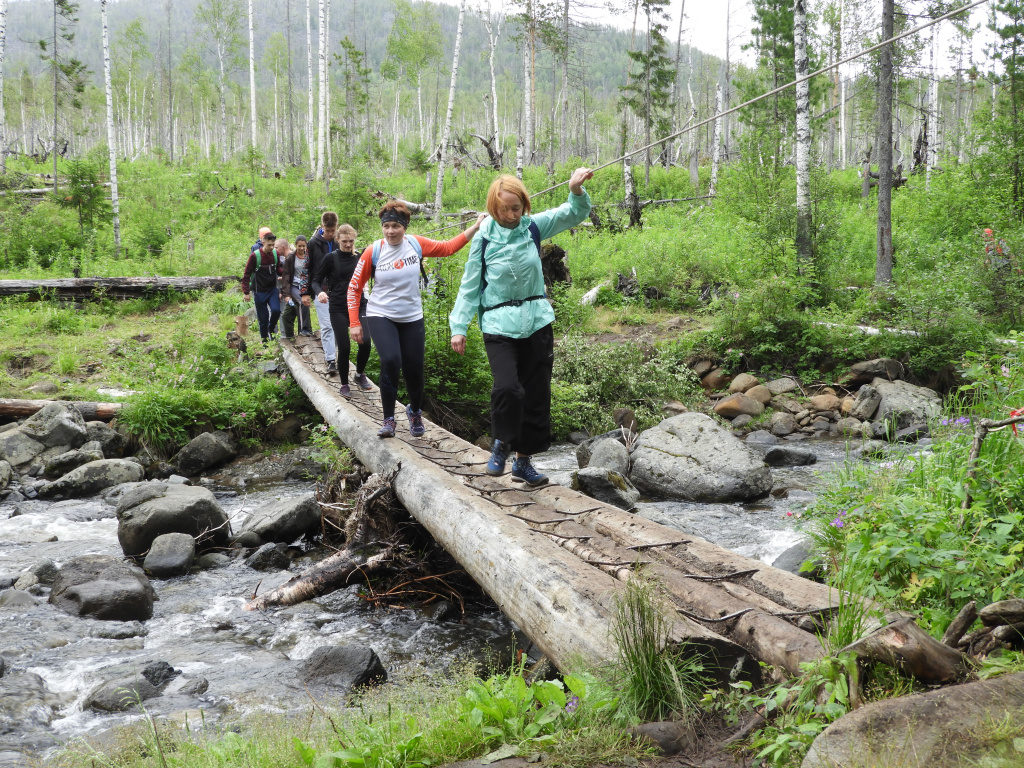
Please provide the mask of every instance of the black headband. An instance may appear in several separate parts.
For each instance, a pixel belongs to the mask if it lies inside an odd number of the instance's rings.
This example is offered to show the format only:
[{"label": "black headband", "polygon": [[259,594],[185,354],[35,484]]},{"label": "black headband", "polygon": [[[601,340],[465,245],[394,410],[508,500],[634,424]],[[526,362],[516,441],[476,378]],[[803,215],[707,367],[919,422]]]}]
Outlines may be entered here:
[{"label": "black headband", "polygon": [[390,208],[383,211],[380,215],[380,221],[382,225],[388,222],[393,222],[398,223],[407,229],[410,219],[409,215],[401,212],[393,208]]}]

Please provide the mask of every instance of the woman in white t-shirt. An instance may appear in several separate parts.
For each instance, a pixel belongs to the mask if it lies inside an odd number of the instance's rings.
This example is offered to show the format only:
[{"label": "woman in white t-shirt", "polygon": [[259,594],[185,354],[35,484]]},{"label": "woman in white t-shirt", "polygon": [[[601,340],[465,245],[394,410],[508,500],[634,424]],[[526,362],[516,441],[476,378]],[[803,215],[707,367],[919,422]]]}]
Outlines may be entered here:
[{"label": "woman in white t-shirt", "polygon": [[378,437],[394,437],[396,428],[394,414],[400,370],[410,399],[406,409],[412,437],[422,436],[425,430],[422,419],[424,384],[425,331],[420,293],[420,266],[423,258],[449,256],[461,249],[473,238],[486,214],[481,214],[473,225],[450,241],[442,242],[405,234],[412,214],[402,201],[392,200],[379,211],[384,239],[375,242],[362,253],[348,288],[348,305],[351,337],[358,345],[364,338],[359,308],[363,288],[372,277],[373,285],[365,312],[365,322],[371,339],[378,352],[381,370],[379,386],[384,417]]}]

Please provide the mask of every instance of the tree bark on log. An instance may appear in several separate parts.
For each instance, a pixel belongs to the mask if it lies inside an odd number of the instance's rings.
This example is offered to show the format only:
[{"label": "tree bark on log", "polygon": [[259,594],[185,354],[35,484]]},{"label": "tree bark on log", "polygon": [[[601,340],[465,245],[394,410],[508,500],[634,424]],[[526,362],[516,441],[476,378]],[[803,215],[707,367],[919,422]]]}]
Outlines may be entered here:
[{"label": "tree bark on log", "polygon": [[38,300],[53,295],[61,299],[85,300],[107,298],[127,299],[140,298],[156,293],[169,291],[182,292],[205,290],[221,291],[238,282],[239,277],[225,276],[221,277],[118,277],[96,278],[68,278],[45,280],[0,280],[0,296],[29,295],[29,300]]},{"label": "tree bark on log", "polygon": [[845,647],[837,655],[851,651],[860,659],[885,663],[925,682],[942,684],[962,681],[973,671],[973,661],[964,654],[939,642],[926,633],[910,619],[905,618],[883,627]]},{"label": "tree bark on log", "polygon": [[977,603],[972,600],[963,607],[946,630],[942,638],[942,643],[952,648],[957,648],[958,644],[968,628],[974,623],[978,616]]},{"label": "tree bark on log", "polygon": [[110,421],[115,418],[124,405],[120,403],[88,402],[42,400],[0,399],[0,416],[11,418],[23,418],[33,415],[51,402],[65,402],[69,405],[73,406],[81,413],[84,420],[89,421]]},{"label": "tree bark on log", "polygon": [[[570,670],[578,664],[593,665],[615,660],[618,652],[610,632],[618,597],[625,588],[619,580],[575,557],[552,540],[524,526],[507,508],[466,486],[474,478],[455,475],[425,459],[402,440],[382,440],[376,437],[377,423],[350,404],[286,345],[283,355],[301,389],[365,466],[379,473],[402,462],[394,482],[395,493],[403,505],[452,556],[559,669]],[[672,645],[702,656],[708,673],[724,679],[736,668],[741,677],[759,677],[757,666],[741,646],[681,615],[672,622],[670,638]],[[431,425],[425,440],[436,448],[443,443],[445,456],[457,456],[460,446],[472,447]]]}]

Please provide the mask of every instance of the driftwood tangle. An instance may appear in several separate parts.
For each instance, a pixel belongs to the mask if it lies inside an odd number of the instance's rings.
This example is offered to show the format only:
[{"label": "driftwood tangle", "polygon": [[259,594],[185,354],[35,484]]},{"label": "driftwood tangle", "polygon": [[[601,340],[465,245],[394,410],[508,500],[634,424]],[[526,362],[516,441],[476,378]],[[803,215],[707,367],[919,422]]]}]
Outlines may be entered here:
[{"label": "driftwood tangle", "polygon": [[0,280],[0,296],[28,295],[30,300],[38,300],[44,297],[55,296],[60,299],[87,300],[101,298],[134,299],[166,291],[184,292],[206,290],[220,291],[238,282],[240,278],[229,276],[217,277],[121,277],[67,278],[44,280]]}]

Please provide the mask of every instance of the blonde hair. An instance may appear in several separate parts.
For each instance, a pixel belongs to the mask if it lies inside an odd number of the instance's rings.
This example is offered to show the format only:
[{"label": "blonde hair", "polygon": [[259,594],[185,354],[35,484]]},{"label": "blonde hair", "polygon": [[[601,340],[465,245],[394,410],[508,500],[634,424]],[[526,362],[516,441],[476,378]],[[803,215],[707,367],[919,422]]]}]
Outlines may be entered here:
[{"label": "blonde hair", "polygon": [[336,239],[340,239],[344,235],[348,235],[354,238],[357,236],[357,232],[354,227],[346,223],[340,225],[336,232]]},{"label": "blonde hair", "polygon": [[277,238],[274,244],[275,248],[284,245],[282,246],[288,247],[288,240],[284,238]]},{"label": "blonde hair", "polygon": [[493,181],[488,190],[486,201],[486,208],[492,218],[497,219],[501,201],[498,195],[502,192],[509,192],[514,194],[522,201],[524,213],[529,214],[531,210],[530,197],[522,181],[516,177],[508,174],[503,174]]}]

